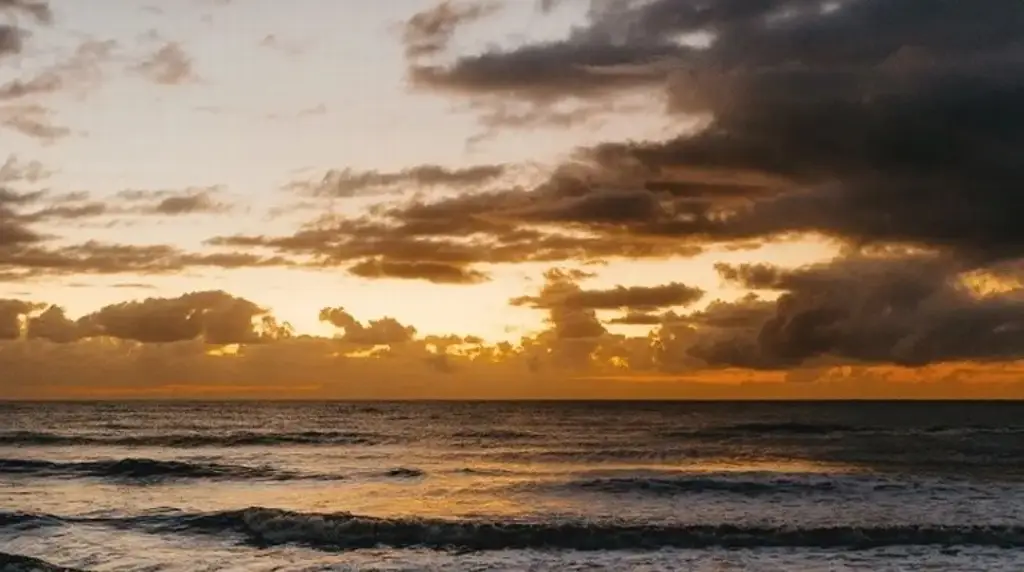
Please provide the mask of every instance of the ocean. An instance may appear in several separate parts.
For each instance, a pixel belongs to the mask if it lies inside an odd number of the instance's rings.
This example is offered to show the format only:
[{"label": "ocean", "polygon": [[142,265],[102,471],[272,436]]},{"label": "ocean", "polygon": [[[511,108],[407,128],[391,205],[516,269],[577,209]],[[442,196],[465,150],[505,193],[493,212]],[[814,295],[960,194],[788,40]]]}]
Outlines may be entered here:
[{"label": "ocean", "polygon": [[1024,571],[1024,404],[988,402],[699,403],[695,402],[426,402],[418,403],[186,403],[0,404],[0,570],[178,571],[457,570],[930,571]]}]

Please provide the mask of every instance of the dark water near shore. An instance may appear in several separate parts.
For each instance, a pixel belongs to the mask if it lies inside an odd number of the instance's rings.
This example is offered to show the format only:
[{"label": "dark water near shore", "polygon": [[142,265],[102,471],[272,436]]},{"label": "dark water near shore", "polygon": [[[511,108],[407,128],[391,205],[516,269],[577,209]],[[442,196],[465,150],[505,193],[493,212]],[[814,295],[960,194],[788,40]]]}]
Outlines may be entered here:
[{"label": "dark water near shore", "polygon": [[625,570],[1024,570],[1024,404],[1018,403],[466,403],[0,404],[0,570],[40,570],[50,566],[84,570]]}]

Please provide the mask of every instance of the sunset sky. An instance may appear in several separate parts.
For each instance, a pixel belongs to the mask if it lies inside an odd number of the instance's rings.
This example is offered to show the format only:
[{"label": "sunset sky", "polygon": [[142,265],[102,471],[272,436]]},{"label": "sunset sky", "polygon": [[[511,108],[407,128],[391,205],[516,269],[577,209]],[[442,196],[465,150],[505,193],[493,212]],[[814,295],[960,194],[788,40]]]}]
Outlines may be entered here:
[{"label": "sunset sky", "polygon": [[1024,223],[1024,1],[842,0],[503,0],[113,0],[0,0],[0,168],[0,398],[895,398],[1024,397]]}]

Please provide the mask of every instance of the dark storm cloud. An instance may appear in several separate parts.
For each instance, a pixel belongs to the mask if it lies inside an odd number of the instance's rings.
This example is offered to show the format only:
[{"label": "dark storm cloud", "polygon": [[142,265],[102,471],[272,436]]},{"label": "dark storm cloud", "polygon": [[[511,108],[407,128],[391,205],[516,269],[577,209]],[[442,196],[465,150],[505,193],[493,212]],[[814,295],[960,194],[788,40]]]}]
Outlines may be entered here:
[{"label": "dark storm cloud", "polygon": [[[775,182],[770,193],[733,189],[742,204],[725,203],[721,194],[669,209],[632,210],[648,219],[629,221],[630,232],[699,242],[738,241],[796,233],[821,233],[860,243],[899,242],[950,249],[981,257],[1013,257],[1024,253],[1024,235],[1014,213],[1024,208],[1018,188],[1024,181],[1024,168],[1018,158],[1024,151],[1024,45],[1020,44],[1024,4],[1016,0],[994,0],[990,2],[855,0],[833,3],[799,0],[698,2],[694,0],[657,0],[649,2],[595,3],[588,23],[563,40],[461,57],[449,66],[413,64],[412,74],[419,84],[489,100],[546,102],[569,98],[600,98],[640,87],[659,89],[672,113],[707,116],[708,128],[664,143],[611,143],[589,150],[590,157],[609,171],[639,167],[647,180],[668,172],[727,172]],[[663,181],[639,181],[636,188],[667,189]],[[584,211],[578,222],[588,224],[592,216]]]},{"label": "dark storm cloud", "polygon": [[648,309],[690,305],[701,299],[705,293],[700,289],[674,282],[658,286],[635,286],[629,287],[619,286],[609,289],[590,290],[557,288],[543,291],[537,296],[525,296],[512,299],[510,304],[537,308],[552,308],[558,306],[604,310],[625,309]]},{"label": "dark storm cloud", "polygon": [[367,346],[398,344],[411,341],[416,336],[416,329],[411,326],[405,326],[393,318],[387,317],[376,320],[371,320],[365,325],[358,321],[341,307],[323,308],[320,312],[319,317],[320,321],[328,323],[344,331],[340,340],[358,345],[369,345]]},{"label": "dark storm cloud", "polygon": [[459,265],[434,262],[394,261],[378,258],[364,260],[348,268],[351,274],[364,278],[377,279],[387,278],[406,279],[418,279],[440,284],[448,283],[453,284],[474,284],[489,280],[486,274]]},{"label": "dark storm cloud", "polygon": [[505,174],[508,169],[503,165],[480,165],[463,168],[448,168],[436,165],[420,165],[396,172],[362,171],[348,169],[328,171],[319,181],[305,181],[290,183],[285,189],[316,196],[340,198],[354,197],[369,193],[391,191],[399,192],[415,190],[421,187],[434,187],[463,188],[474,187],[495,181]]},{"label": "dark storm cloud", "polygon": [[[933,255],[906,255],[893,257],[853,256],[793,270],[776,270],[770,285],[784,291],[768,315],[761,314],[765,303],[747,298],[731,309],[727,303],[706,312],[706,316],[747,315],[734,325],[719,322],[725,329],[721,335],[711,333],[689,352],[713,364],[773,368],[791,367],[815,358],[848,361],[892,363],[911,366],[958,360],[992,361],[1024,358],[1024,300],[1019,290],[980,296],[965,285],[961,275],[969,269],[953,258]],[[760,275],[729,270],[724,273],[743,281],[760,280]],[[758,326],[754,320],[759,314],[765,316]]]}]

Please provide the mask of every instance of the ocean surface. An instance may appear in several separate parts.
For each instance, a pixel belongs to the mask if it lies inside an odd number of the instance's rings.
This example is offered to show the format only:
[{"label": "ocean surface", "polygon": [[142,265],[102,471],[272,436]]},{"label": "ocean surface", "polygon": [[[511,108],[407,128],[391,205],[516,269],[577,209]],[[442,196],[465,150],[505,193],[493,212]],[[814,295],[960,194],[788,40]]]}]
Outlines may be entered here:
[{"label": "ocean surface", "polygon": [[181,571],[451,570],[938,571],[1024,571],[1024,403],[576,403],[492,403],[0,404],[0,570]]}]

